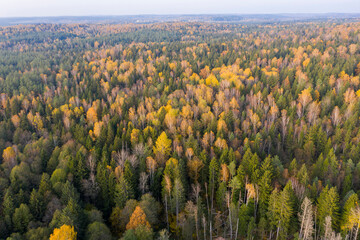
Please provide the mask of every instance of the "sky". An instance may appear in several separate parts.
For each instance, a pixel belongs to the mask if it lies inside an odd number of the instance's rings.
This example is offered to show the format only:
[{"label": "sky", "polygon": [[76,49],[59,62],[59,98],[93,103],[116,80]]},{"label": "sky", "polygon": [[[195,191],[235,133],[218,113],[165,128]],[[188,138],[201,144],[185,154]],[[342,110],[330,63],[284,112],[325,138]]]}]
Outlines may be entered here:
[{"label": "sky", "polygon": [[127,15],[150,14],[244,14],[267,13],[360,13],[360,0],[0,0],[0,17],[23,17],[46,16],[78,16],[101,15]]}]

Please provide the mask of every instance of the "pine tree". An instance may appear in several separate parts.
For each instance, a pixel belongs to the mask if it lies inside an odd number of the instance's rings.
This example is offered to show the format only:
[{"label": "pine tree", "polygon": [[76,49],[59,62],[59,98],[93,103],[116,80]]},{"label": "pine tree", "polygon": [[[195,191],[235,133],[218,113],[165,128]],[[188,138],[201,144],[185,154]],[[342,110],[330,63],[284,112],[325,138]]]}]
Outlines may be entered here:
[{"label": "pine tree", "polygon": [[31,193],[29,203],[31,212],[33,216],[37,219],[41,219],[45,211],[45,204],[44,199],[41,195],[37,190],[33,189],[33,190]]},{"label": "pine tree", "polygon": [[19,208],[16,208],[12,218],[13,222],[14,230],[20,232],[20,233],[24,233],[28,226],[28,225],[32,219],[32,216],[30,212],[29,207],[25,204],[21,204]]},{"label": "pine tree", "polygon": [[320,228],[320,232],[324,232],[324,228],[323,227],[325,223],[325,217],[330,216],[332,220],[332,227],[336,229],[338,225],[338,221],[339,201],[339,197],[335,187],[329,188],[327,185],[322,191],[317,201],[318,202],[317,207],[317,224]]},{"label": "pine tree", "polygon": [[268,156],[263,162],[261,166],[261,177],[259,181],[259,207],[260,215],[264,217],[265,217],[268,208],[269,198],[273,189],[271,184],[273,175],[272,173],[273,171],[272,160],[270,156]]},{"label": "pine tree", "polygon": [[291,182],[289,182],[285,187],[281,193],[276,188],[273,192],[270,197],[269,203],[268,218],[270,220],[270,224],[276,227],[276,239],[286,239],[287,237],[291,219],[294,209],[293,207]]},{"label": "pine tree", "polygon": [[12,225],[12,220],[11,218],[14,212],[15,207],[14,204],[14,200],[13,195],[10,188],[8,190],[7,188],[2,204],[2,210],[4,218],[5,223],[8,229],[10,230]]},{"label": "pine tree", "polygon": [[349,229],[349,222],[348,222],[351,211],[353,209],[357,206],[359,199],[357,194],[353,192],[351,192],[344,198],[345,203],[343,207],[342,213],[341,216],[341,221],[340,226],[342,231],[347,231],[351,230],[351,226]]},{"label": "pine tree", "polygon": [[130,184],[129,184],[124,176],[124,174],[121,174],[117,184],[116,183],[115,190],[114,201],[117,207],[122,208],[125,206],[127,200],[134,198],[134,193],[132,188]]}]

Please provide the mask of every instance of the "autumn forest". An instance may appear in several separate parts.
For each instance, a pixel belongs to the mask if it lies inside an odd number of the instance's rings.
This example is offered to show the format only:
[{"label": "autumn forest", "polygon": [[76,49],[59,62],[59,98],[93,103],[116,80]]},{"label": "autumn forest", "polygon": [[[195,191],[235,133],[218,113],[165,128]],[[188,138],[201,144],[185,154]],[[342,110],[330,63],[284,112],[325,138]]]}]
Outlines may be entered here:
[{"label": "autumn forest", "polygon": [[100,24],[31,24],[0,27],[0,239],[16,240],[75,239],[106,240],[162,240],[253,239],[356,240],[360,238],[360,78],[360,20],[329,20],[325,21],[289,21],[269,23],[183,22]]}]

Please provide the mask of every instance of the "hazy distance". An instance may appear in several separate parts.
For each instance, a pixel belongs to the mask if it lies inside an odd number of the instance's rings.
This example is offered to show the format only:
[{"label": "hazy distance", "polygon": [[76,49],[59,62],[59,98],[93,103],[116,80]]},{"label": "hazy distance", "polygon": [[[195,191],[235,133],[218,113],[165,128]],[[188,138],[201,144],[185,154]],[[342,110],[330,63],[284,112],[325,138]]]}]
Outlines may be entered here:
[{"label": "hazy distance", "polygon": [[184,0],[94,0],[0,0],[0,17],[23,17],[46,16],[79,16],[102,15],[123,15],[158,14],[232,14],[295,13],[360,13],[360,0],[261,0]]}]

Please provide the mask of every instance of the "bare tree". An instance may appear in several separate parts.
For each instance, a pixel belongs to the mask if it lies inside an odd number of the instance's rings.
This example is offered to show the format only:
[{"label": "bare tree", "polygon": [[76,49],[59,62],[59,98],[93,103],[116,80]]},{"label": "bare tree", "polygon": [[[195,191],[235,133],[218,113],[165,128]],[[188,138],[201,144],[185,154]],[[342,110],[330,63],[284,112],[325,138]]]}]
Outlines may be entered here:
[{"label": "bare tree", "polygon": [[198,223],[199,219],[198,221],[199,215],[198,217],[199,208],[198,210],[199,198],[199,194],[201,190],[201,187],[199,183],[197,183],[192,185],[193,193],[195,197],[196,201],[196,209],[194,217],[195,219],[196,232],[197,238],[198,240],[200,236],[199,235],[199,228]]},{"label": "bare tree", "polygon": [[327,216],[325,219],[324,228],[325,230],[324,235],[322,239],[325,240],[340,240],[342,239],[340,234],[336,234],[332,229],[331,224],[332,226],[332,220],[330,216]]},{"label": "bare tree", "polygon": [[299,220],[301,224],[299,236],[299,240],[300,239],[308,240],[313,239],[314,227],[314,220],[313,207],[311,201],[306,197],[305,197],[301,206],[301,211],[298,216],[299,216]]},{"label": "bare tree", "polygon": [[127,159],[130,163],[135,170],[138,166],[139,164],[138,158],[134,155],[129,155],[128,159]]},{"label": "bare tree", "polygon": [[335,106],[332,112],[331,117],[331,118],[333,125],[337,127],[340,123],[341,121],[341,117],[340,110],[338,106]]},{"label": "bare tree", "polygon": [[119,167],[120,166],[123,170],[125,163],[125,162],[128,158],[129,157],[129,153],[125,150],[123,150],[113,153],[113,156],[112,156],[117,163]]},{"label": "bare tree", "polygon": [[138,143],[140,144],[136,144],[133,150],[133,154],[137,157],[140,158],[144,158],[146,156],[147,150],[146,146],[142,143]]},{"label": "bare tree", "polygon": [[282,138],[282,146],[284,143],[285,138],[287,131],[287,129],[289,121],[289,117],[287,116],[287,112],[285,109],[281,111],[281,122]]},{"label": "bare tree", "polygon": [[318,117],[320,113],[320,105],[319,103],[314,101],[310,104],[309,105],[308,110],[309,108],[308,113],[308,121],[311,125],[315,125],[314,124],[318,118]]},{"label": "bare tree", "polygon": [[142,193],[142,195],[146,193],[148,189],[148,179],[149,175],[144,172],[143,171],[140,175],[139,187]]}]

